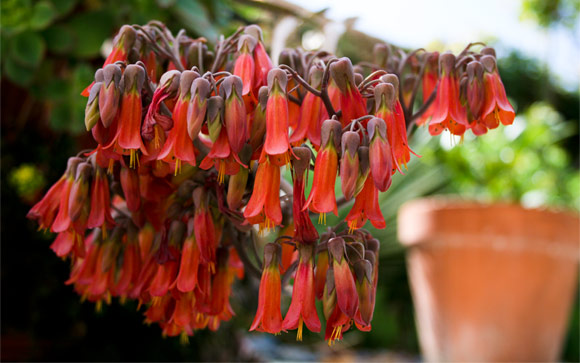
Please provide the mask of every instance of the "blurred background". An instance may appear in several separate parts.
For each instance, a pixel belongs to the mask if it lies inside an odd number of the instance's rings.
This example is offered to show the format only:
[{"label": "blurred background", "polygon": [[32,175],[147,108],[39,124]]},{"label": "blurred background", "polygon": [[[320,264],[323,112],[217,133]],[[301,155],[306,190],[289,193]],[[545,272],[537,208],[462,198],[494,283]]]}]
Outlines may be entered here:
[{"label": "blurred background", "polygon": [[[427,0],[399,1],[296,0],[292,2],[241,0],[1,0],[1,143],[2,243],[1,266],[2,360],[158,361],[197,360],[335,360],[340,359],[421,360],[403,251],[396,239],[396,211],[407,200],[433,194],[451,194],[488,201],[503,200],[517,202],[529,207],[552,206],[575,210],[580,209],[579,134],[580,0],[538,0],[448,1],[445,6]],[[348,332],[343,342],[329,349],[321,336],[306,332],[304,342],[296,345],[294,333],[276,337],[247,331],[255,310],[254,281],[244,281],[231,300],[237,317],[222,325],[218,333],[197,332],[188,345],[181,345],[178,339],[162,339],[158,326],[146,326],[136,304],[115,302],[96,313],[93,304],[81,302],[70,286],[64,286],[70,268],[48,248],[54,236],[37,232],[34,224],[24,218],[29,208],[62,174],[68,157],[95,144],[84,130],[83,116],[86,99],[79,95],[103,61],[115,33],[122,24],[144,24],[153,18],[164,22],[175,32],[184,27],[190,36],[205,36],[211,43],[220,34],[230,34],[240,25],[256,23],[262,26],[270,53],[275,55],[286,46],[328,50],[357,61],[370,59],[373,44],[382,40],[402,47],[460,51],[469,41],[483,41],[497,50],[500,73],[517,116],[513,126],[499,128],[478,139],[466,136],[464,144],[455,146],[448,134],[433,138],[420,128],[409,143],[423,158],[413,158],[406,176],[397,175],[390,190],[380,198],[388,229],[373,232],[382,242],[378,296],[372,333]],[[580,361],[579,304],[576,299],[561,360]]]}]

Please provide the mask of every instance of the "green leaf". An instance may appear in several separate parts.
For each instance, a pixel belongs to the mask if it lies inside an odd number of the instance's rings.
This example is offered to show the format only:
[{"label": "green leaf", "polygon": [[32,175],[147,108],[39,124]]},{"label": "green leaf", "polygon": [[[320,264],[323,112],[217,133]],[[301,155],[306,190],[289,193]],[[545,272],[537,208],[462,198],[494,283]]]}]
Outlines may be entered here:
[{"label": "green leaf", "polygon": [[218,37],[217,31],[210,22],[206,9],[197,1],[189,0],[178,0],[172,10],[174,15],[182,21],[188,29],[207,38],[208,40],[213,41]]},{"label": "green leaf", "polygon": [[160,7],[164,8],[168,8],[174,5],[176,1],[177,0],[158,0],[156,1],[159,6]]},{"label": "green leaf", "polygon": [[51,2],[45,0],[36,3],[33,8],[32,15],[30,19],[30,29],[40,30],[46,28],[53,21],[57,14],[56,10]]},{"label": "green leaf", "polygon": [[102,11],[95,11],[78,14],[74,18],[70,20],[68,24],[74,35],[75,39],[75,44],[72,50],[74,56],[87,58],[94,57],[98,55],[103,42],[108,38],[112,37],[113,33],[115,16],[109,11],[106,10]]},{"label": "green leaf", "polygon": [[3,35],[11,35],[24,30],[28,28],[28,21],[32,12],[32,8],[30,0],[2,0],[0,3],[0,26]]},{"label": "green leaf", "polygon": [[58,53],[65,53],[72,49],[75,40],[74,35],[70,28],[64,25],[54,25],[46,29],[42,34],[46,42],[48,48],[51,52]]},{"label": "green leaf", "polygon": [[76,3],[76,0],[52,0],[55,9],[58,14],[58,16],[61,16],[66,14],[72,10]]},{"label": "green leaf", "polygon": [[34,71],[16,62],[12,58],[6,57],[3,62],[4,68],[4,72],[7,77],[13,82],[21,86],[27,86],[31,82],[34,77],[35,73]]},{"label": "green leaf", "polygon": [[34,68],[38,65],[42,58],[45,50],[45,42],[39,34],[32,32],[24,32],[13,37],[10,41],[11,44],[9,56],[15,61],[29,68]]}]

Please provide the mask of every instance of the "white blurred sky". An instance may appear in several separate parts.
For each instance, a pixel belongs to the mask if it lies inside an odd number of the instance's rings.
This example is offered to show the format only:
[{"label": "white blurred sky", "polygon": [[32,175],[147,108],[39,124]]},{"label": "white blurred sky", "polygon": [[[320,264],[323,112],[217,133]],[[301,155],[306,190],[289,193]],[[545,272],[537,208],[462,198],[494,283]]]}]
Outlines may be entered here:
[{"label": "white blurred sky", "polygon": [[466,44],[473,41],[497,38],[502,46],[497,46],[498,56],[502,56],[511,48],[519,49],[527,55],[536,57],[548,63],[549,67],[556,75],[562,85],[569,89],[577,89],[580,76],[580,26],[576,26],[575,32],[561,28],[545,30],[530,21],[520,22],[521,0],[333,0],[290,0],[294,3],[314,12],[328,7],[327,17],[339,21],[351,17],[359,17],[354,28],[398,45],[414,47],[424,47],[437,40],[450,45]]}]

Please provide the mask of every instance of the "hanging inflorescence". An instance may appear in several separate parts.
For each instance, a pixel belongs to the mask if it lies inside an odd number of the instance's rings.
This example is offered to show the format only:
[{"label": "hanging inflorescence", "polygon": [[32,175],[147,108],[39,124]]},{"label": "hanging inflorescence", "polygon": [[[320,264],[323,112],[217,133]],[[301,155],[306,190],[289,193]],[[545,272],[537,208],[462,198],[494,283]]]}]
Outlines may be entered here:
[{"label": "hanging inflorescence", "polygon": [[[83,95],[88,97],[84,122],[98,144],[94,150],[70,158],[64,175],[29,212],[28,217],[37,221],[40,228],[58,234],[51,247],[58,256],[71,260],[70,283],[83,298],[101,305],[114,297],[136,299],[145,309],[146,322],[160,324],[165,335],[187,337],[198,329],[216,329],[234,315],[229,300],[233,282],[247,273],[261,278],[258,308],[251,329],[273,333],[297,329],[301,340],[303,325],[315,333],[322,329],[314,301],[321,300],[326,321],[326,338],[331,344],[353,325],[364,331],[370,331],[377,287],[379,242],[362,228],[368,220],[378,229],[386,226],[379,204],[379,193],[390,188],[392,175],[405,169],[412,153],[406,138],[415,125],[426,125],[433,136],[446,129],[461,137],[469,128],[476,136],[515,120],[497,69],[494,50],[486,47],[474,54],[470,44],[459,56],[418,51],[408,53],[380,43],[375,47],[374,63],[363,62],[353,66],[350,60],[322,52],[314,53],[289,48],[280,55],[280,66],[274,67],[266,52],[260,28],[252,24],[219,41],[212,52],[204,39],[191,39],[181,31],[175,38],[162,23],[152,22],[144,26],[123,26],[115,39],[113,50]],[[326,223],[326,215],[355,199],[344,221],[319,236],[309,214],[318,215],[319,223]],[[291,304],[283,319],[281,311],[281,291],[293,276],[294,282]],[[263,261],[258,260],[255,245],[266,230],[279,236],[264,247]],[[334,185],[339,174],[342,197],[336,198]],[[288,183],[280,172],[289,169],[293,183]],[[308,196],[304,195],[312,172],[312,187]]]}]

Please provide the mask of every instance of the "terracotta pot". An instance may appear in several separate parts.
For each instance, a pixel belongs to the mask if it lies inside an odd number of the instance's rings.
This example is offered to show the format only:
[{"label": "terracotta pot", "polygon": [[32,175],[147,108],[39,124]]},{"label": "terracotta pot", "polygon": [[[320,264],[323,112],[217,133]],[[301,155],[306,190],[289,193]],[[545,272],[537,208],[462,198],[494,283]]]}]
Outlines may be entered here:
[{"label": "terracotta pot", "polygon": [[437,199],[425,199],[407,203],[400,209],[398,221],[399,240],[408,247],[407,263],[421,347],[426,360],[433,361],[556,361],[559,356],[578,282],[579,241],[580,219],[572,213],[525,209],[517,205],[496,204],[492,205]]}]

